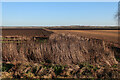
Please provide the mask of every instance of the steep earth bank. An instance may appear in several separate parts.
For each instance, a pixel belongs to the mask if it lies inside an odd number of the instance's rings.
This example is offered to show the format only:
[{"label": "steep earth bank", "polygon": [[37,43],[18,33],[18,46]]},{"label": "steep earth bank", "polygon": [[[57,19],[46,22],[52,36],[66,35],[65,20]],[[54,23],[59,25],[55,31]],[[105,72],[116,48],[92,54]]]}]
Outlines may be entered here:
[{"label": "steep earth bank", "polygon": [[58,34],[55,33],[51,35],[48,40],[44,42],[28,41],[24,43],[13,43],[15,42],[9,43],[3,43],[2,46],[2,52],[3,62],[14,62],[12,63],[21,62],[30,62],[39,63],[44,62],[48,63],[63,64],[78,64],[84,62],[91,63],[89,64],[107,65],[111,66],[118,63],[120,57],[119,53],[120,47],[117,43],[117,47],[116,44],[104,41],[99,39],[91,38],[87,38],[83,36],[72,35],[67,33],[64,33]]}]

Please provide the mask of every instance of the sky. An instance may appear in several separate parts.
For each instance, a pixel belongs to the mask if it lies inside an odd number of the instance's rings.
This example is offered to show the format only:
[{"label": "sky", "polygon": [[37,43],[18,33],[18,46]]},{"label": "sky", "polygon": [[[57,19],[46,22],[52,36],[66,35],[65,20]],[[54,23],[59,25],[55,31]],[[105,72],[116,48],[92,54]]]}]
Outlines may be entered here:
[{"label": "sky", "polygon": [[117,25],[117,22],[115,18],[114,17],[117,12],[118,8],[118,3],[116,2],[3,2],[2,5],[2,25],[5,26],[59,26],[64,25],[62,26],[71,25],[85,25],[83,26],[98,25],[96,26],[105,25],[109,26],[113,25]]}]

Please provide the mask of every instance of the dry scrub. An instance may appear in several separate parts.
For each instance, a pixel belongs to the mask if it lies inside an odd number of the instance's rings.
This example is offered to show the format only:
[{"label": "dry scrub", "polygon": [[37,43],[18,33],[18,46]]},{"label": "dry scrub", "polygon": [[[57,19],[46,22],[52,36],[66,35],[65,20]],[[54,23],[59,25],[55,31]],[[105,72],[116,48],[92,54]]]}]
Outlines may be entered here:
[{"label": "dry scrub", "polygon": [[[19,62],[32,62],[37,63],[44,62],[48,63],[65,64],[78,64],[82,62],[87,62],[91,64],[107,65],[111,66],[118,63],[118,61],[116,61],[115,55],[114,55],[116,51],[115,52],[115,48],[113,51],[114,45],[115,44],[103,41],[99,39],[90,38],[86,38],[82,36],[78,36],[69,34],[64,34],[65,33],[61,34],[52,34],[49,38],[48,42],[42,43],[35,42],[19,43],[3,43],[2,48],[3,54],[3,61],[8,62],[12,62],[16,63],[16,61]],[[117,56],[117,53],[116,54]]]}]

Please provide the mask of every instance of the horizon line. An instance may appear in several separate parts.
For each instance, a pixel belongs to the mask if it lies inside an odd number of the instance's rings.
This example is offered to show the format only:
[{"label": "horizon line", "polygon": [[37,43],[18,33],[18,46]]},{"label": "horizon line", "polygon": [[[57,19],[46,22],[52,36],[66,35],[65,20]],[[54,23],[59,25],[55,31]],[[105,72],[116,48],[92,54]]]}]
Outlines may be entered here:
[{"label": "horizon line", "polygon": [[5,26],[0,26],[1,27],[54,27],[67,26],[97,26],[104,27],[115,26],[119,26],[117,25],[3,25]]}]

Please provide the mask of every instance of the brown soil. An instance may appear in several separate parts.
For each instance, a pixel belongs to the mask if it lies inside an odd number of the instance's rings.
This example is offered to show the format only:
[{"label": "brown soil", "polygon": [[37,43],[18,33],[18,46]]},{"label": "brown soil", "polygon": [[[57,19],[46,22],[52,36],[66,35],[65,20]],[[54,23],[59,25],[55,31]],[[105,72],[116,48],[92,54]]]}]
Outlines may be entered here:
[{"label": "brown soil", "polygon": [[112,42],[117,43],[119,43],[120,41],[120,30],[50,30],[48,31],[52,31],[56,33],[67,33],[76,35],[81,36],[87,37],[90,38],[94,38],[103,40]]},{"label": "brown soil", "polygon": [[52,32],[44,30],[45,29],[38,29],[32,28],[34,29],[27,28],[19,29],[13,28],[11,29],[2,29],[2,34],[3,38],[5,36],[21,36],[34,37],[38,36],[39,37],[49,37],[49,36]]}]

